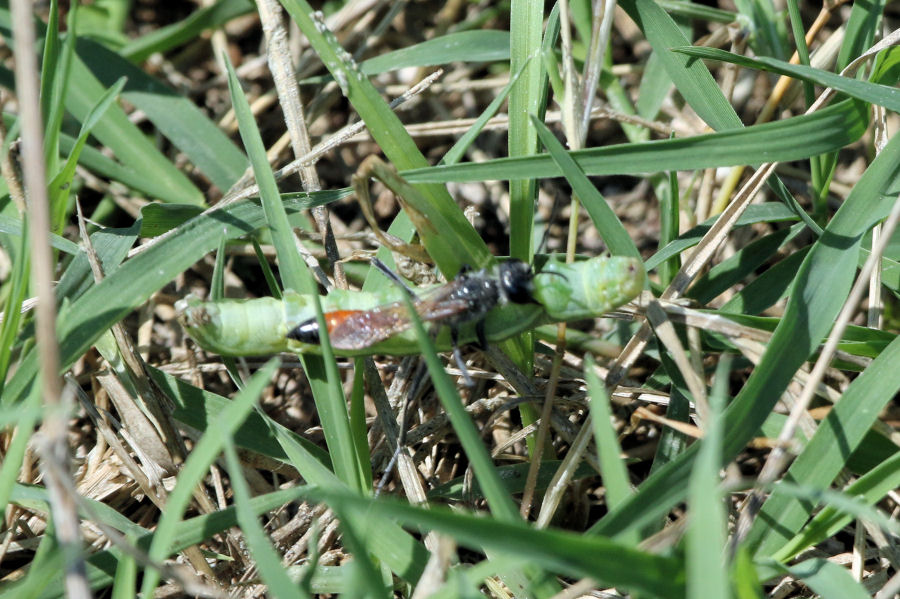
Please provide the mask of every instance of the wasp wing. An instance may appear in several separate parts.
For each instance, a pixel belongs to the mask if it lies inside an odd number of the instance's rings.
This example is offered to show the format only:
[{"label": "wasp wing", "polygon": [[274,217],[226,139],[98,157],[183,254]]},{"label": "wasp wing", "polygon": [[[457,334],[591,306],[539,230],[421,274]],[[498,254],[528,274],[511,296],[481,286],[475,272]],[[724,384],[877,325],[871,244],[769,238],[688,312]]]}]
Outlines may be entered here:
[{"label": "wasp wing", "polygon": [[[371,310],[341,311],[334,316],[326,314],[330,340],[333,347],[340,350],[358,350],[367,348],[409,329],[412,323],[406,305],[398,302],[378,307]],[[461,300],[447,300],[443,294],[439,297],[432,297],[415,303],[414,307],[420,318],[427,322],[436,322],[453,317],[468,309],[468,304]]]}]

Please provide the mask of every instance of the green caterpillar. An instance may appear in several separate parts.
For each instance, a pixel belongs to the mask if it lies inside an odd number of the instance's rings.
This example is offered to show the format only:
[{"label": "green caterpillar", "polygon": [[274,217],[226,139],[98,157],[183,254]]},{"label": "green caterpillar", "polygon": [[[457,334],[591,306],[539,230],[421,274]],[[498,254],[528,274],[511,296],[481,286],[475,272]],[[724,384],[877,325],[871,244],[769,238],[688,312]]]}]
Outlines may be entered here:
[{"label": "green caterpillar", "polygon": [[[546,323],[581,319],[599,316],[633,299],[644,288],[645,274],[641,261],[628,257],[599,257],[569,264],[549,259],[533,277],[532,303],[504,302],[489,310],[483,319],[484,335],[487,341],[497,342]],[[179,320],[190,336],[205,350],[227,356],[254,356],[281,352],[317,353],[321,351],[318,344],[300,342],[287,336],[295,328],[315,317],[313,297],[288,290],[280,301],[270,297],[246,300],[204,301],[192,295],[176,303]],[[378,293],[335,290],[320,299],[325,314],[347,311],[369,311],[395,305],[402,300],[402,290],[392,286]],[[389,337],[364,348],[346,349],[334,348],[338,356],[377,355],[405,355],[419,353],[414,331],[404,329]],[[436,343],[440,352],[452,348],[448,327],[439,326]],[[468,343],[476,340],[475,323],[466,323],[459,328],[459,342]],[[439,287],[415,290],[423,297],[442,292]]]}]

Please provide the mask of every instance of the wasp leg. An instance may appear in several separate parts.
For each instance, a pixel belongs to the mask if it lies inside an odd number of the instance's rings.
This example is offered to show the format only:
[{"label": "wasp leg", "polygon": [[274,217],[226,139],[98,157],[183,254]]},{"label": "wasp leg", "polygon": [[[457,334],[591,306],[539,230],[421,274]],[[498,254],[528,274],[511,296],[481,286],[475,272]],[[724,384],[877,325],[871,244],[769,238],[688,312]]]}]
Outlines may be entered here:
[{"label": "wasp leg", "polygon": [[475,326],[475,330],[479,347],[482,351],[486,351],[488,347],[485,328],[485,320],[482,318],[476,322]]},{"label": "wasp leg", "polygon": [[458,329],[451,325],[450,330],[451,343],[453,348],[453,355],[459,369],[464,380],[465,385],[471,389],[475,386],[474,382],[469,374],[462,357],[458,342]]}]

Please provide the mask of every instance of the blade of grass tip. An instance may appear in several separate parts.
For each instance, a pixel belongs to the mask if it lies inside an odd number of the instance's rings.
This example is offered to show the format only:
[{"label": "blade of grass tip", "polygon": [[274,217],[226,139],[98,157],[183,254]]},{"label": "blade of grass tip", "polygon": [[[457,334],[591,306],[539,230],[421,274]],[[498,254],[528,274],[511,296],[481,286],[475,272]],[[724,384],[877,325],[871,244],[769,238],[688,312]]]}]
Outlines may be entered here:
[{"label": "blade of grass tip", "polygon": [[264,146],[248,103],[233,67],[226,57],[231,96],[242,139],[250,159],[259,189],[261,201],[280,265],[279,271],[285,288],[312,295],[320,329],[323,333],[322,356],[302,355],[301,361],[311,386],[327,444],[338,476],[356,490],[364,491],[368,459],[365,466],[358,457],[362,448],[356,447],[332,349],[327,340],[327,331],[316,285],[311,274],[295,248],[295,238],[277,187],[274,176],[267,160]]},{"label": "blade of grass tip", "polygon": [[872,596],[862,583],[854,579],[845,567],[823,558],[813,558],[785,568],[784,572],[808,586],[817,596],[823,599],[868,599]]},{"label": "blade of grass tip", "polygon": [[[177,484],[169,496],[166,508],[162,513],[148,551],[151,560],[161,560],[168,556],[169,549],[181,523],[181,518],[190,501],[194,489],[200,482],[224,446],[226,438],[231,436],[248,415],[279,365],[279,360],[276,358],[271,360],[249,379],[245,388],[239,392],[235,398],[217,417],[215,422],[199,440],[185,462],[178,476]],[[153,569],[146,570],[141,592],[144,597],[151,597],[159,579],[159,573]]]},{"label": "blade of grass tip", "polygon": [[[679,191],[676,171],[670,171],[667,192],[660,196],[660,232],[658,248],[660,250],[678,237],[679,227]],[[681,265],[680,256],[677,255],[661,264],[659,270],[660,283],[664,287],[668,287]]]},{"label": "blade of grass tip", "polygon": [[272,297],[279,300],[283,297],[276,278],[272,269],[256,237],[252,237],[251,241],[270,293]]},{"label": "blade of grass tip", "polygon": [[[59,156],[59,137],[62,114],[61,107],[67,72],[67,68],[57,68],[61,59],[59,29],[59,19],[58,0],[51,0],[45,37],[41,70],[41,113],[46,116],[44,147],[45,161],[48,172],[56,172]],[[75,37],[74,29],[70,29],[69,39]],[[69,16],[71,22],[72,16],[77,10],[71,10]]]},{"label": "blade of grass tip", "polygon": [[656,2],[649,0],[619,0],[619,4],[638,25],[662,63],[667,73],[681,94],[699,116],[714,129],[719,131],[742,128],[742,122],[704,63],[670,52],[670,48],[680,46],[690,46],[690,42],[669,15]]},{"label": "blade of grass tip", "polygon": [[263,582],[267,585],[267,592],[277,598],[304,598],[310,596],[302,592],[301,588],[293,582],[282,565],[282,557],[275,550],[267,538],[261,526],[256,513],[249,504],[251,494],[234,446],[230,440],[225,440],[224,449],[238,521],[245,538],[249,552],[255,563]]},{"label": "blade of grass tip", "polygon": [[640,254],[621,222],[607,203],[605,199],[590,181],[571,156],[545,125],[532,115],[532,122],[540,139],[589,214],[611,254],[641,258]]},{"label": "blade of grass tip", "polygon": [[60,233],[64,224],[66,210],[72,183],[77,165],[93,128],[99,121],[118,97],[125,84],[125,79],[121,78],[101,96],[84,119],[78,136],[63,167],[54,177],[49,186],[54,221],[54,232]]},{"label": "blade of grass tip", "polygon": [[688,484],[688,526],[686,534],[687,594],[688,599],[715,597],[726,599],[730,596],[728,572],[724,562],[725,556],[727,517],[725,510],[723,494],[720,487],[719,472],[722,459],[722,447],[723,425],[721,415],[727,396],[730,370],[732,358],[724,354],[720,359],[716,372],[716,379],[709,400],[709,414],[705,421],[704,442],[698,454]]},{"label": "blade of grass tip", "polygon": [[[529,115],[541,113],[541,100],[544,95],[545,80],[542,60],[530,60],[541,52],[542,42],[543,3],[524,0],[512,0],[510,8],[510,69],[516,72],[525,65],[525,72],[514,87],[509,98],[509,127],[508,154],[511,158],[534,155],[537,151],[537,135]],[[531,178],[510,181],[510,256],[531,263],[533,252],[533,234],[534,204],[537,190],[536,181]]]},{"label": "blade of grass tip", "polygon": [[531,59],[525,63],[513,74],[509,81],[465,133],[442,158],[439,164],[446,165],[457,164],[463,155],[483,129],[489,120],[496,114],[522,74],[523,74]]}]

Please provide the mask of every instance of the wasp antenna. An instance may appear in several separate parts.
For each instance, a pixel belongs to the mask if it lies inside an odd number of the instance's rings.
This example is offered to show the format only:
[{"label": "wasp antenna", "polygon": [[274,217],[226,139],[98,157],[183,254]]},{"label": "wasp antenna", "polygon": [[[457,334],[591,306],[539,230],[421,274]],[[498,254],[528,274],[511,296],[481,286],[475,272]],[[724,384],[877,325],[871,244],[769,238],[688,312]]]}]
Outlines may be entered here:
[{"label": "wasp antenna", "polygon": [[418,299],[414,290],[410,287],[395,273],[377,257],[373,257],[370,262],[388,278],[403,289],[411,299]]}]

